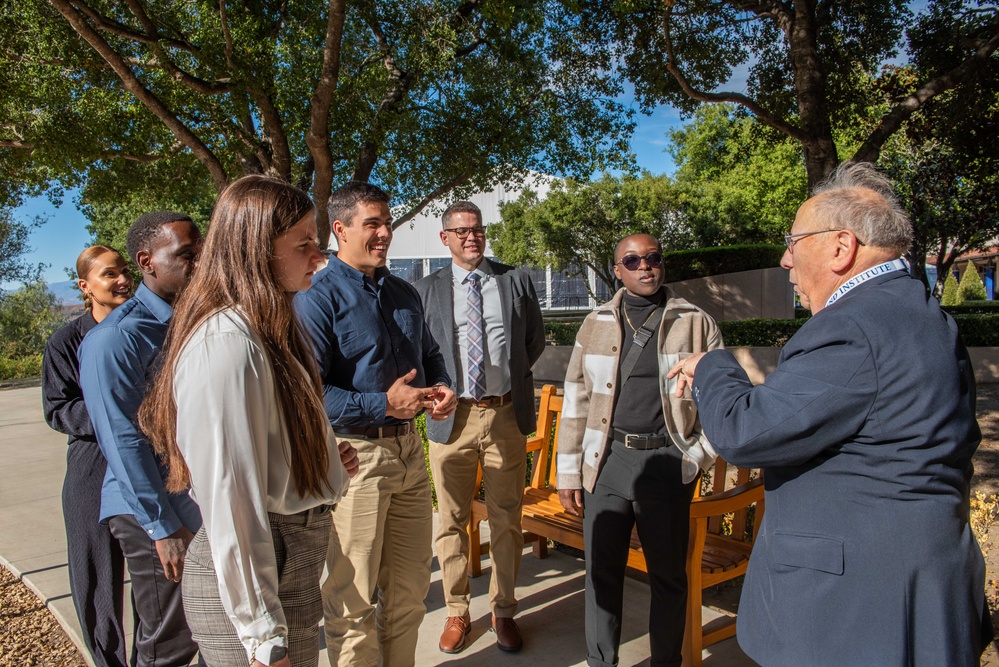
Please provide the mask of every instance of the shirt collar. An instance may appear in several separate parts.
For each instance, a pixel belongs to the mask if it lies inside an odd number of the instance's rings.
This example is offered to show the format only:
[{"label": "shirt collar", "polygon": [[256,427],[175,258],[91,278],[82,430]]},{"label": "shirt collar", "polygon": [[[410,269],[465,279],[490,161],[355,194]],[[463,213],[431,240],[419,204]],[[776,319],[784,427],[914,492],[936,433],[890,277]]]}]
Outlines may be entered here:
[{"label": "shirt collar", "polygon": [[482,280],[493,274],[492,269],[487,260],[484,258],[473,271],[468,271],[458,265],[452,261],[452,270],[455,282],[458,284],[462,284],[466,282],[469,275],[474,272],[478,274]]},{"label": "shirt collar", "polygon": [[346,278],[360,284],[362,287],[366,284],[373,284],[380,287],[384,281],[385,278],[391,275],[389,270],[385,267],[378,267],[375,271],[373,280],[368,278],[365,273],[347,264],[341,260],[335,255],[331,255],[327,268]]},{"label": "shirt collar", "polygon": [[133,297],[139,301],[147,308],[156,319],[162,323],[168,323],[172,315],[172,307],[167,302],[157,295],[142,282]]}]

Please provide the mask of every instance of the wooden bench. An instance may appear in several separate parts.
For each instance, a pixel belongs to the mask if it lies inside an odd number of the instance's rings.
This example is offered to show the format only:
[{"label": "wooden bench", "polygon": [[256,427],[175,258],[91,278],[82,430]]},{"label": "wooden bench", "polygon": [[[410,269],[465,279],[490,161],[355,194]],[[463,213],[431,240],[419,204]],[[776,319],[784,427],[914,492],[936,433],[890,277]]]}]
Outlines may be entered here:
[{"label": "wooden bench", "polygon": [[[723,616],[702,627],[701,618],[702,590],[745,574],[752,548],[763,514],[763,482],[760,476],[747,469],[738,469],[719,459],[710,471],[711,495],[701,495],[699,488],[691,505],[690,542],[687,561],[688,591],[687,635],[684,648],[685,664],[700,667],[702,648],[735,635],[736,616]],[[562,399],[551,384],[542,389],[536,435],[528,439],[527,452],[532,454],[530,482],[523,493],[523,526],[526,542],[533,542],[533,554],[539,558],[547,557],[548,539],[582,550],[584,546],[582,519],[564,511],[559,501],[555,481],[556,472],[554,463]],[[479,523],[488,519],[486,505],[477,495],[473,501],[468,530],[470,541],[469,576],[481,575],[481,559],[488,551],[488,543],[482,543]],[[632,535],[628,566],[643,572],[648,571],[636,530]],[[756,512],[751,531],[747,531],[753,506]],[[480,488],[482,472],[480,467],[476,489]]]}]

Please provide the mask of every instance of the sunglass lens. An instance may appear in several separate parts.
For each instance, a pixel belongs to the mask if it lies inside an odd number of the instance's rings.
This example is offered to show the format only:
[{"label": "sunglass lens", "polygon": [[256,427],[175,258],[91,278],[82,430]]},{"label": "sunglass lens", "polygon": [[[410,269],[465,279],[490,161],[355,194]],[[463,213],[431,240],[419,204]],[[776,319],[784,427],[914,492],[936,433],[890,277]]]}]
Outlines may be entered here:
[{"label": "sunglass lens", "polygon": [[657,251],[652,253],[648,254],[645,258],[650,268],[661,268],[663,260],[663,255]]},{"label": "sunglass lens", "polygon": [[632,271],[637,270],[641,263],[642,258],[636,255],[629,255],[622,258],[621,263],[627,270]]}]

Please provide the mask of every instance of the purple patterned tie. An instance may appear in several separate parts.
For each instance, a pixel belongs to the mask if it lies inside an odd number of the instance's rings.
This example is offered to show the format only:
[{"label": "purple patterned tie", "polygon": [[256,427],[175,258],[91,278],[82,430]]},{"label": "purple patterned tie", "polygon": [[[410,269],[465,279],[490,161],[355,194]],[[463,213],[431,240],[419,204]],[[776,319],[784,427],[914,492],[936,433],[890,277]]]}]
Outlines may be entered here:
[{"label": "purple patterned tie", "polygon": [[471,272],[468,277],[467,326],[469,392],[476,401],[480,401],[485,395],[484,342],[483,329],[483,307],[480,280],[480,275]]}]

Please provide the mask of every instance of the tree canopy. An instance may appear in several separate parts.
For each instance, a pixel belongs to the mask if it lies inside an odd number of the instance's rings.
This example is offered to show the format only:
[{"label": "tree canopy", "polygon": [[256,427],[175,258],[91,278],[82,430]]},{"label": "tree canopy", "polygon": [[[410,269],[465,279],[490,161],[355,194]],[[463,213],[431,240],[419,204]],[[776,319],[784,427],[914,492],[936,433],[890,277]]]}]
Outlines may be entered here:
[{"label": "tree canopy", "polygon": [[675,193],[668,178],[644,173],[640,176],[628,175],[616,177],[607,174],[591,182],[581,182],[571,179],[553,182],[545,199],[541,200],[535,192],[527,190],[516,200],[501,204],[501,221],[488,226],[487,233],[492,249],[502,261],[517,264],[552,267],[584,278],[590,295],[595,297],[597,286],[590,283],[586,269],[592,269],[598,280],[614,291],[618,284],[613,272],[615,246],[623,236],[634,233],[649,233],[661,240],[665,250],[693,248],[694,238],[677,211]]},{"label": "tree canopy", "polygon": [[[968,91],[968,87],[996,58],[999,45],[999,7],[990,0],[930,0],[925,11],[913,17],[907,0],[873,0],[865,2],[742,0],[582,0],[580,8],[592,48],[614,54],[645,108],[666,102],[690,113],[701,103],[726,102],[739,105],[762,122],[800,144],[810,188],[835,169],[842,157],[875,163],[888,138],[933,98],[949,90]],[[897,56],[904,36],[911,61],[920,63],[919,76],[897,89],[889,105],[871,120],[852,153],[840,156],[835,140],[837,132],[853,126],[870,111],[863,80],[876,77],[884,64]],[[748,70],[745,91],[719,91],[739,67]]]},{"label": "tree canopy", "polygon": [[674,177],[678,207],[699,246],[756,243],[781,243],[799,205],[807,196],[806,174],[800,150],[794,142],[760,123],[752,117],[738,111],[734,104],[703,105],[696,110],[692,121],[669,133],[671,153],[678,167]]},{"label": "tree canopy", "polygon": [[243,173],[268,173],[310,190],[318,206],[322,238],[329,236],[324,204],[333,187],[349,179],[374,180],[395,195],[400,225],[436,199],[515,181],[526,170],[587,176],[598,168],[628,166],[627,139],[632,126],[629,111],[613,99],[620,93],[607,53],[578,48],[578,19],[556,1],[400,0],[269,2],[171,2],[167,0],[25,0],[0,7],[0,190],[0,204],[17,204],[21,196],[45,191],[58,198],[63,187],[80,187],[83,208],[100,236],[109,219],[169,205],[204,216],[218,190]]}]

